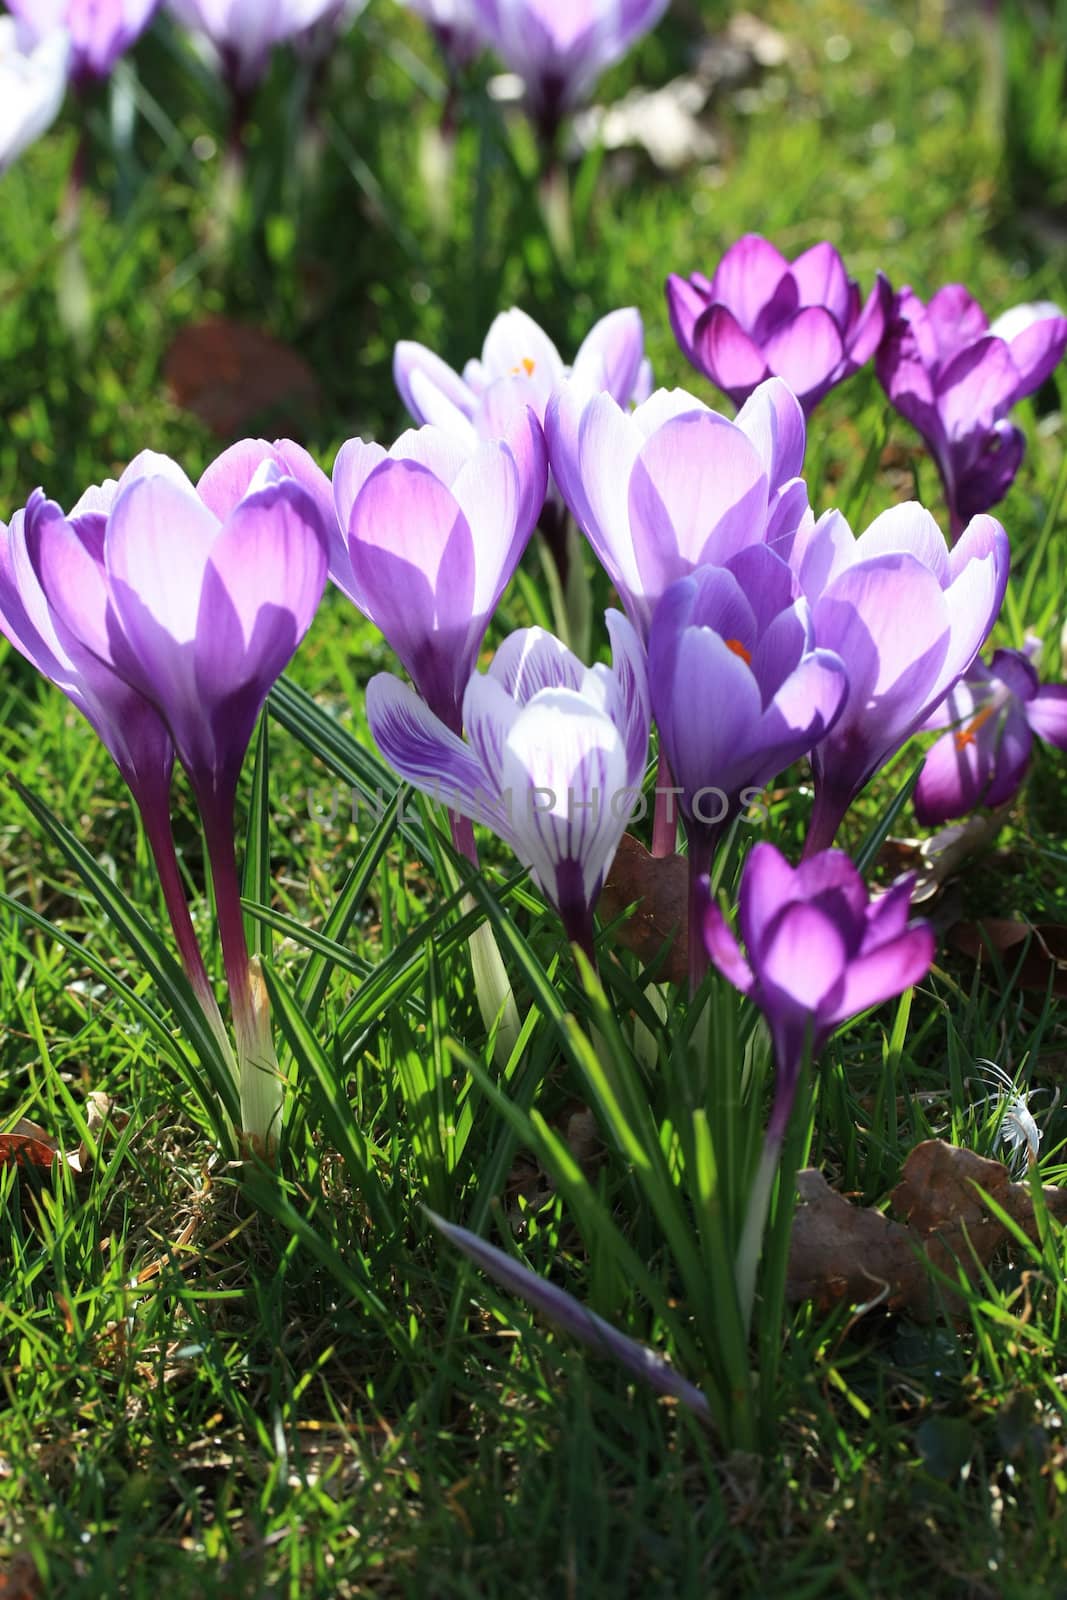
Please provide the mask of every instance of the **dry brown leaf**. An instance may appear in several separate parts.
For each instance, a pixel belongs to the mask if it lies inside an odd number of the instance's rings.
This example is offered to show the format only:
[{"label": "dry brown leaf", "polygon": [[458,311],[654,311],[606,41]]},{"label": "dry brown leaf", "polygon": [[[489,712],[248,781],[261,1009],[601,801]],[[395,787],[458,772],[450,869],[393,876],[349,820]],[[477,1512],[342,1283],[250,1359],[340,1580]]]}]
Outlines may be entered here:
[{"label": "dry brown leaf", "polygon": [[673,855],[661,858],[653,857],[634,835],[624,834],[602,892],[598,910],[601,921],[614,921],[636,903],[636,910],[613,929],[613,937],[649,966],[660,958],[668,941],[674,941],[655,972],[658,980],[683,983],[688,979],[686,926],[688,886],[688,864],[684,857]]},{"label": "dry brown leaf", "polygon": [[[1011,919],[986,919],[980,922],[959,924],[952,930],[950,941],[956,949],[982,963],[985,970],[991,972],[990,950],[995,951],[1016,987],[1040,994],[1048,993],[1051,980],[1051,993],[1058,998],[1067,997],[1067,926],[1056,924],[1032,924]],[[1030,944],[1023,954],[1023,947],[1028,939]]]},{"label": "dry brown leaf", "polygon": [[[790,1301],[813,1300],[824,1310],[843,1301],[905,1310],[922,1321],[933,1318],[945,1301],[928,1269],[930,1264],[951,1276],[985,1266],[1011,1235],[985,1205],[982,1190],[1029,1236],[1036,1237],[1037,1225],[1028,1184],[1013,1182],[1004,1165],[937,1139],[921,1143],[909,1155],[890,1200],[898,1222],[875,1210],[856,1206],[830,1188],[820,1172],[808,1168],[798,1174],[799,1201],[791,1242],[787,1292]],[[1042,1191],[1049,1213],[1067,1222],[1067,1189],[1045,1187]]]},{"label": "dry brown leaf", "polygon": [[320,409],[321,392],[313,370],[299,353],[258,328],[217,316],[182,327],[168,351],[163,373],[178,405],[194,414],[220,438],[231,439],[249,432],[253,423],[261,422],[271,437],[284,434],[299,439],[306,437],[308,420]]},{"label": "dry brown leaf", "polygon": [[57,1159],[65,1161],[74,1172],[80,1173],[83,1169],[82,1152],[64,1153],[55,1139],[41,1126],[27,1119],[20,1119],[10,1131],[0,1135],[0,1166],[14,1164],[25,1167],[34,1167],[46,1170],[51,1168]]}]

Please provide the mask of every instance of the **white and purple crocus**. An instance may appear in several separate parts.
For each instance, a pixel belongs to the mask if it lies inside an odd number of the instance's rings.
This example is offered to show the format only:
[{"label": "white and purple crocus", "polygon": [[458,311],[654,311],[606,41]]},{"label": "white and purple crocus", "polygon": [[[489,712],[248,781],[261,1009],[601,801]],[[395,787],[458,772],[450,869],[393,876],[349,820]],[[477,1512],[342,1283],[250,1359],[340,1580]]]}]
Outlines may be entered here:
[{"label": "white and purple crocus", "polygon": [[593,960],[593,911],[629,817],[639,804],[647,754],[650,712],[643,650],[629,622],[618,612],[608,612],[607,623],[613,647],[613,666],[585,667],[557,638],[538,628],[522,630],[503,641],[487,673],[472,675],[461,708],[466,741],[439,719],[406,684],[386,673],[372,678],[367,691],[367,716],[379,749],[402,778],[468,819],[485,825],[511,846],[558,912],[568,937]]},{"label": "white and purple crocus", "polygon": [[1015,306],[990,326],[984,310],[962,284],[941,287],[926,305],[906,286],[895,296],[885,338],[877,358],[877,374],[893,406],[920,432],[938,468],[950,514],[952,538],[957,539],[971,517],[990,509],[1005,496],[1019,468],[1026,443],[1023,434],[1008,418],[1015,403],[1038,388],[1058,365],[1067,347],[1067,317],[1052,303]]},{"label": "white and purple crocus", "polygon": [[667,280],[666,291],[671,324],[679,346],[692,365],[740,406],[771,374],[785,379],[808,415],[831,389],[871,360],[882,339],[891,296],[889,283],[880,272],[866,301],[833,246],[823,241],[789,262],[766,238],[751,233],[736,241],[722,257],[711,280],[697,272],[686,278],[673,273]]}]

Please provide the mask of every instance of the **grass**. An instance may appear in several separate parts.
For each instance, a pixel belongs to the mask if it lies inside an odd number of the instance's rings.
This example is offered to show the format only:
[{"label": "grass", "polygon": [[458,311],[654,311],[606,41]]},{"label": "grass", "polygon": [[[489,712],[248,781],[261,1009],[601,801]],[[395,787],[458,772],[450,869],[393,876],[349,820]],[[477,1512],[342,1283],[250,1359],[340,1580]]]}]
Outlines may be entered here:
[{"label": "grass", "polygon": [[[274,1017],[294,1085],[281,1177],[271,1185],[218,1162],[186,1053],[147,966],[87,892],[47,826],[7,787],[0,827],[0,1115],[29,1117],[90,1154],[85,1173],[0,1167],[0,1570],[15,1594],[241,1596],[847,1595],[1067,1595],[1065,1403],[1067,1251],[1055,1226],[968,1291],[955,1325],[789,1308],[774,1374],[774,1448],[732,1454],[685,1417],[550,1331],[432,1236],[423,1203],[496,1240],[683,1365],[688,1328],[649,1200],[613,1138],[580,1145],[573,1119],[592,1098],[572,1042],[537,985],[586,1023],[591,1014],[552,919],[504,854],[490,854],[489,883],[517,934],[508,954],[528,1023],[524,1049],[501,1078],[471,995],[464,931],[430,813],[409,807],[405,829],[350,816],[351,785],[373,779],[361,689],[390,660],[381,640],[332,594],[269,717],[269,888],[248,886],[268,938]],[[211,81],[161,28],[117,82],[138,109],[131,137],[114,137],[106,102],[90,109],[92,172],[78,235],[92,318],[73,333],[57,313],[57,288],[75,269],[54,220],[77,133],[64,123],[3,180],[6,255],[0,266],[0,507],[13,510],[39,481],[64,504],[147,445],[199,470],[219,444],[166,394],[162,359],[181,326],[209,312],[253,321],[301,351],[322,389],[307,439],[324,461],[353,432],[388,436],[403,424],[388,370],[394,340],[418,336],[458,363],[477,348],[493,310],[520,301],[571,351],[595,316],[624,302],[641,306],[659,381],[703,389],[673,346],[660,295],[666,271],[709,267],[737,233],[759,228],[788,251],[830,236],[865,284],[877,266],[924,291],[960,277],[990,306],[1067,293],[1067,259],[1024,167],[1039,148],[1053,196],[1066,177],[1043,97],[1028,124],[1016,64],[1011,138],[1000,137],[981,36],[937,7],[795,1],[772,10],[789,44],[788,63],[716,102],[723,159],[667,183],[641,164],[590,161],[574,175],[575,259],[561,262],[545,238],[527,137],[471,95],[443,223],[419,172],[439,75],[414,24],[376,7],[330,67],[313,139],[292,137],[309,83],[279,65],[253,125],[245,199],[226,252],[211,242],[223,108]],[[976,970],[944,948],[906,1016],[887,1007],[841,1035],[820,1074],[811,1161],[864,1203],[883,1203],[915,1143],[939,1135],[994,1154],[998,1120],[973,1063],[988,1056],[1042,1089],[1043,1182],[1063,1182],[1065,1024],[1059,1002]],[[68,705],[8,650],[0,696],[0,758],[86,848],[106,881],[158,926],[158,893],[126,799],[106,757]],[[873,513],[914,489],[940,510],[934,474],[870,377],[861,374],[816,413],[809,454],[813,498]],[[1062,419],[1052,392],[1021,408],[1029,455],[1001,512],[1017,558],[1003,641],[1039,622],[1056,672],[1063,604]],[[1046,751],[994,849],[966,869],[967,913],[1064,920],[1063,757]],[[701,21],[718,25],[722,10],[679,9],[607,87],[670,77]],[[182,798],[176,824],[202,938],[219,977],[194,814]],[[612,948],[604,972],[620,1015],[641,1004],[640,964]],[[881,781],[846,831],[855,847],[913,763],[914,751]],[[659,1132],[675,1111],[664,1030],[647,1106]],[[807,805],[795,788],[774,806],[775,837],[798,843]],[[539,604],[534,580],[506,597],[497,636]],[[619,1240],[634,1249],[664,1307],[626,1276]],[[108,1125],[87,1125],[90,1093],[109,1097]],[[1042,59],[1067,44],[1041,13]],[[889,446],[865,469],[871,439]]]}]

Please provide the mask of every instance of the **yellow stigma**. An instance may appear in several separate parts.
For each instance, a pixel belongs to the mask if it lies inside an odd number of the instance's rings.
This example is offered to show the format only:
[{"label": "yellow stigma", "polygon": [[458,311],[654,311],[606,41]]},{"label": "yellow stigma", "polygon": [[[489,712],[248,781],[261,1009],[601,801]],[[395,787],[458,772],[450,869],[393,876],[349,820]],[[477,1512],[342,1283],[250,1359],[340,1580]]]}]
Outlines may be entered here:
[{"label": "yellow stigma", "polygon": [[524,372],[527,377],[532,377],[536,369],[536,362],[528,357],[524,357],[519,364],[511,369],[511,374],[517,376]]},{"label": "yellow stigma", "polygon": [[726,647],[744,661],[747,665],[751,665],[752,656],[752,652],[748,649],[736,638],[725,639]]},{"label": "yellow stigma", "polygon": [[955,747],[957,751],[961,752],[974,742],[977,734],[981,728],[993,715],[997,707],[991,703],[978,712],[975,717],[955,734]]}]

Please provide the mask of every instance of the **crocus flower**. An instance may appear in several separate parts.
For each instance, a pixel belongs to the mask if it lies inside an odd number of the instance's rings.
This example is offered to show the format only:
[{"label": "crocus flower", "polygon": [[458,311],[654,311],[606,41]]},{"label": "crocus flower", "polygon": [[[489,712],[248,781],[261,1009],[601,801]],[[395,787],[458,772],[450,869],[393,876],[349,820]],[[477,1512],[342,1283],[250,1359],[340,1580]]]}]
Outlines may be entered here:
[{"label": "crocus flower", "polygon": [[179,21],[195,33],[203,34],[218,51],[227,80],[236,94],[247,95],[255,88],[267,70],[271,54],[275,47],[298,38],[335,7],[337,0],[168,0],[169,8]]},{"label": "crocus flower", "polygon": [[1020,788],[1030,763],[1034,736],[1067,750],[1067,684],[1041,685],[1031,653],[1002,648],[994,653],[989,667],[977,659],[925,725],[949,729],[929,750],[913,796],[916,817],[923,826],[933,826],[965,815],[979,805],[994,808],[1008,803]]},{"label": "crocus flower", "polygon": [[563,5],[557,0],[473,0],[476,22],[505,64],[524,81],[528,107],[545,149],[552,149],[563,117],[585,99],[604,70],[622,57],[637,39],[656,25],[666,8],[667,0],[588,0],[582,5]]},{"label": "crocus flower", "polygon": [[13,17],[0,16],[0,174],[55,121],[65,96],[70,60],[70,36],[64,29],[57,29],[36,39],[22,29]]},{"label": "crocus flower", "polygon": [[[793,576],[786,562],[763,545],[748,546],[722,567],[706,567],[672,585],[657,606],[650,631],[648,664],[651,704],[669,766],[678,785],[688,841],[692,883],[709,870],[715,842],[738,811],[746,788],[757,792],[787,766],[808,752],[832,728],[848,689],[840,657],[814,646],[812,620],[806,599],[795,597]],[[691,935],[690,950],[694,988],[703,974],[699,937]]]},{"label": "crocus flower", "polygon": [[401,0],[407,9],[422,17],[430,28],[446,61],[452,68],[461,70],[475,60],[485,47],[485,38],[476,23],[473,0]]},{"label": "crocus flower", "polygon": [[243,487],[242,472],[216,466],[200,494],[169,458],[145,453],[128,468],[97,515],[70,523],[56,518],[42,527],[34,558],[49,602],[82,645],[154,705],[165,722],[198,801],[210,857],[223,952],[233,1006],[240,1067],[243,1130],[257,1148],[271,1150],[280,1103],[280,1083],[269,1034],[262,983],[250,966],[243,925],[234,841],[234,808],[238,776],[254,726],[270,688],[291,658],[313,618],[327,576],[327,539],[318,505],[308,489],[269,458]]},{"label": "crocus flower", "polygon": [[932,515],[914,502],[883,512],[857,540],[839,513],[831,512],[795,540],[789,558],[812,609],[816,645],[836,653],[844,663],[849,682],[848,697],[831,733],[814,748],[815,805],[805,850],[807,854],[829,847],[852,800],[876,772],[924,722],[974,660],[988,636],[1000,610],[1009,572],[1009,545],[1002,526],[989,516],[976,517],[950,552]]},{"label": "crocus flower", "polygon": [[1021,464],[1025,442],[1021,431],[1007,419],[1016,402],[1036,389],[1053,372],[1067,347],[1067,318],[1050,302],[1013,308],[990,327],[983,309],[961,284],[941,288],[926,306],[907,286],[896,295],[877,363],[878,376],[893,406],[919,430],[937,466],[943,483],[954,539],[972,516],[988,510],[1005,496]]},{"label": "crocus flower", "polygon": [[767,239],[752,233],[741,238],[724,254],[711,280],[696,272],[686,279],[672,273],[665,285],[671,324],[680,347],[690,363],[740,406],[770,374],[783,378],[800,400],[807,416],[830,390],[871,359],[882,338],[891,295],[889,283],[880,272],[865,303],[857,283],[848,277],[839,253],[827,242],[814,245],[790,263]]},{"label": "crocus flower", "polygon": [[752,848],[743,870],[739,899],[739,924],[747,951],[747,960],[705,884],[703,930],[706,953],[721,974],[762,1010],[771,1033],[776,1063],[776,1092],[738,1254],[737,1273],[741,1305],[749,1316],[769,1198],[807,1049],[814,1060],[836,1028],[864,1011],[902,993],[926,975],[934,955],[934,936],[928,924],[908,921],[914,879],[905,877],[872,903],[860,873],[845,853],[833,849],[817,853],[794,870],[773,845],[763,841]]},{"label": "crocus flower", "polygon": [[642,316],[634,307],[612,312],[594,324],[568,368],[553,341],[531,317],[517,307],[496,315],[484,342],[480,358],[467,361],[461,375],[425,346],[413,341],[400,341],[395,348],[393,370],[397,389],[416,424],[432,423],[462,438],[469,438],[472,427],[484,434],[482,399],[501,379],[514,378],[527,403],[543,426],[550,401],[561,384],[573,376],[594,392],[608,391],[621,406],[646,397],[651,373],[645,358]]},{"label": "crocus flower", "polygon": [[561,387],[549,407],[545,425],[552,469],[565,501],[611,579],[636,630],[646,639],[655,607],[669,585],[703,565],[724,565],[746,546],[794,536],[809,514],[806,491],[800,477],[805,445],[804,419],[796,400],[780,380],[763,385],[733,422],[683,390],[658,391],[630,414],[608,393],[594,393],[577,379]]},{"label": "crocus flower", "polygon": [[630,624],[617,612],[606,613],[613,649],[613,666],[586,667],[559,641],[540,628],[521,629],[500,646],[487,673],[471,676],[462,705],[468,743],[437,718],[409,687],[387,673],[372,678],[366,693],[370,728],[385,758],[405,780],[471,820],[483,823],[508,843],[558,911],[569,938],[593,956],[593,910],[625,826],[639,800],[647,755],[649,707],[643,652]]},{"label": "crocus flower", "polygon": [[330,576],[348,597],[378,627],[401,660],[430,709],[456,734],[461,730],[461,704],[493,611],[525,548],[544,501],[548,465],[540,425],[527,407],[516,405],[502,423],[508,436],[464,444],[435,426],[404,433],[390,450],[356,439],[341,447],[332,475],[337,518],[331,532]]},{"label": "crocus flower", "polygon": [[[37,490],[24,510],[15,513],[9,528],[0,523],[0,631],[41,674],[62,690],[95,730],[129,788],[140,813],[159,876],[164,899],[186,973],[216,1037],[225,1035],[189,913],[171,831],[169,805],[174,755],[174,744],[155,706],[82,645],[47,600],[32,558],[52,525],[67,526],[61,508]],[[114,495],[114,483],[90,490],[70,513],[70,523],[81,537],[91,540],[97,535],[100,510]]]},{"label": "crocus flower", "polygon": [[69,67],[70,77],[78,84],[107,77],[120,56],[133,45],[151,20],[160,0],[7,0],[8,10],[19,20],[23,37],[35,43],[41,42],[57,30],[65,30],[70,40],[71,51]]}]

